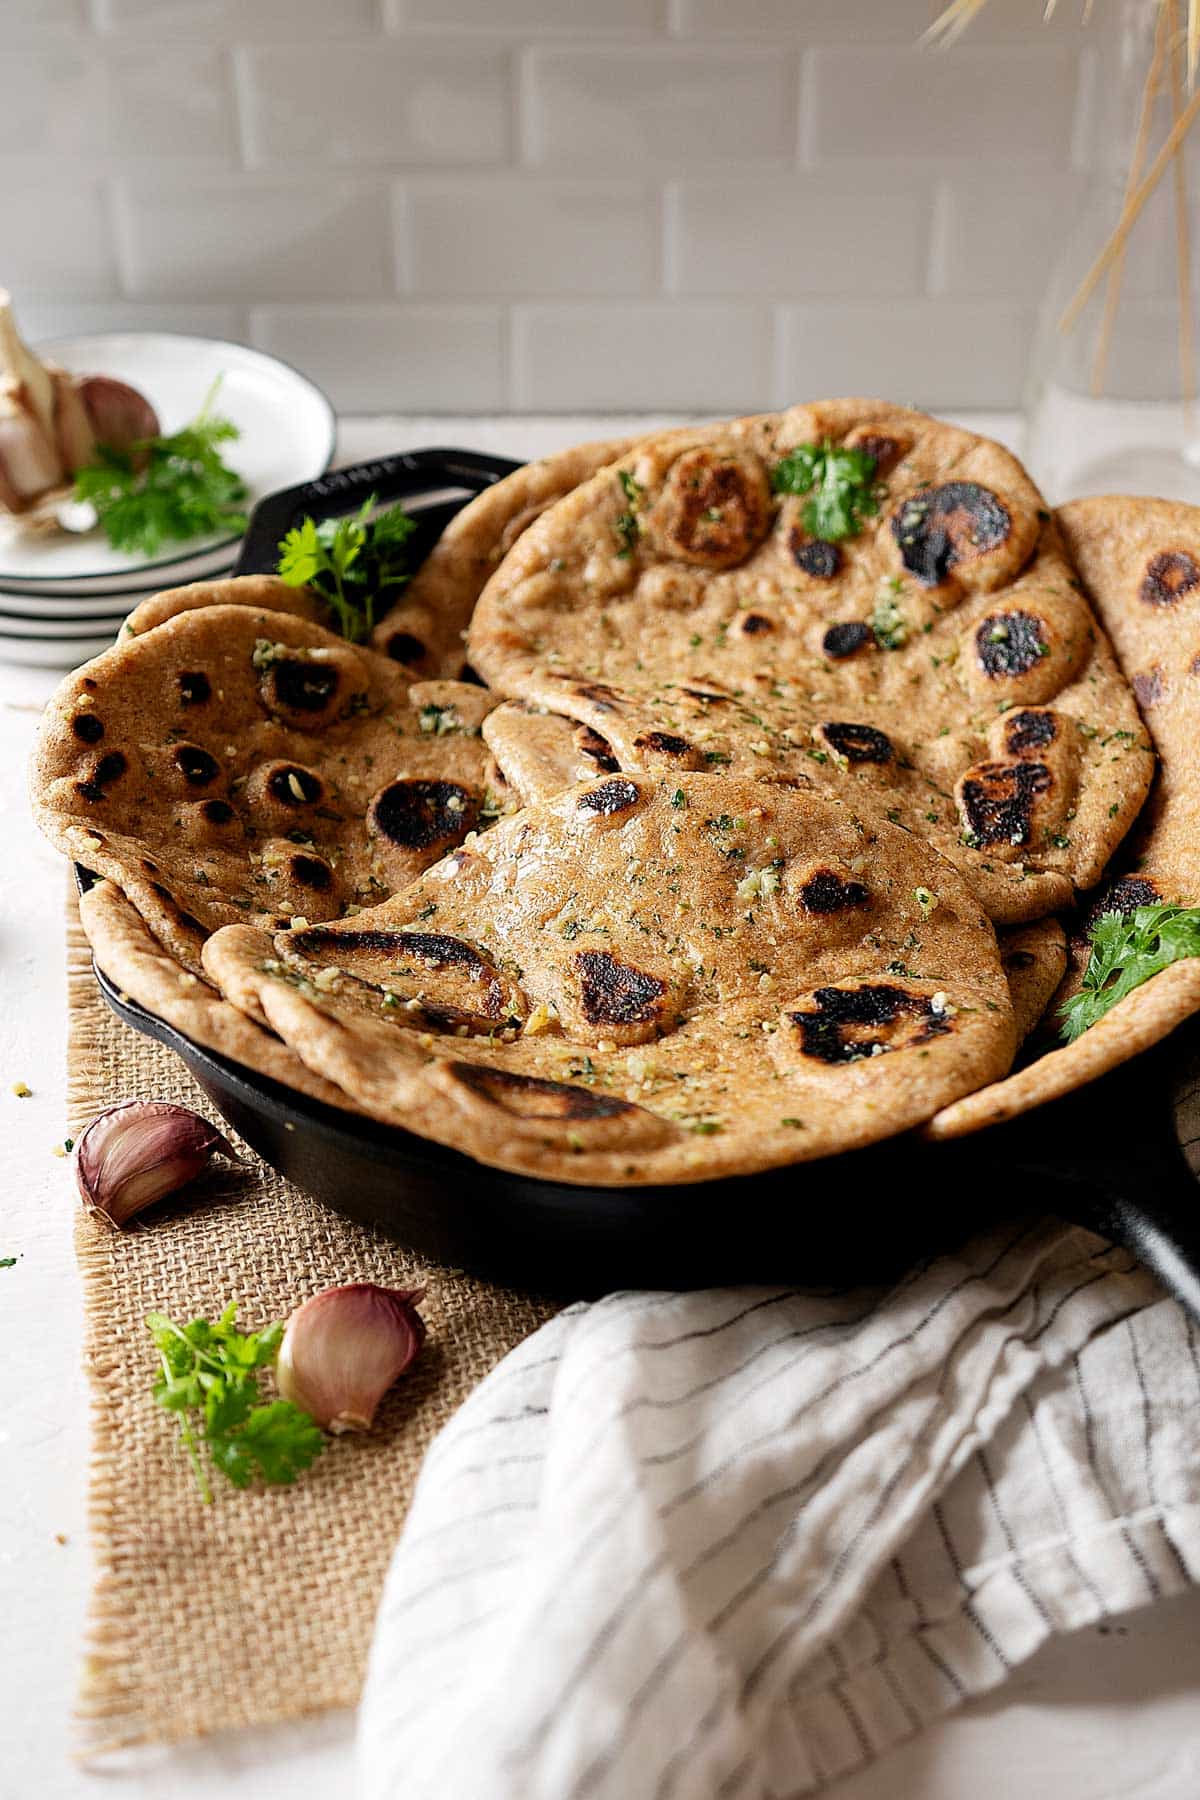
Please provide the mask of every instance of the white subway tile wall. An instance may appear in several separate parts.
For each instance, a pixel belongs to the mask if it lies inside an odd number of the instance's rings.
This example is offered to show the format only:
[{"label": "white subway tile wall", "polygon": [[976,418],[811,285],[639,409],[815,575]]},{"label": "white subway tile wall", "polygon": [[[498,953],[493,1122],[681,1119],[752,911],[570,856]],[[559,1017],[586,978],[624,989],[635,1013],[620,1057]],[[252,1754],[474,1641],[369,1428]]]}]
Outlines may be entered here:
[{"label": "white subway tile wall", "polygon": [[1076,0],[1061,0],[1049,28],[1040,28],[1041,0],[991,0],[965,40],[950,54],[916,48],[938,0],[423,0],[0,0],[7,96],[0,117],[0,273],[35,336],[118,327],[196,330],[248,340],[308,369],[343,410],[713,410],[767,406],[818,393],[875,390],[943,407],[1015,405],[1047,265],[1076,212],[1098,144],[1095,59],[1116,24],[1117,0],[1098,0],[1086,29]]}]

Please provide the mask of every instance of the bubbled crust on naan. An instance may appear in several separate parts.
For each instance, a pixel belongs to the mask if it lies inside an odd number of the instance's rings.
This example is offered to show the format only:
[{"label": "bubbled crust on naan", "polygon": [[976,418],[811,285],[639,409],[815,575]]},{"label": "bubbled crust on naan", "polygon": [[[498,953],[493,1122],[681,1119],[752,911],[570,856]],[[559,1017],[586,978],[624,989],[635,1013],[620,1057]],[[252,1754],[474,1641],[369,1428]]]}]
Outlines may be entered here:
[{"label": "bubbled crust on naan", "polygon": [[187,611],[219,605],[240,605],[280,612],[317,623],[326,623],[326,609],[320,599],[310,588],[289,586],[276,576],[259,575],[198,582],[162,591],[141,602],[128,615],[123,628],[123,637],[140,635]]},{"label": "bubbled crust on naan", "polygon": [[[521,537],[482,593],[469,636],[469,660],[498,691],[581,720],[610,740],[624,768],[658,768],[657,738],[683,740],[682,765],[805,779],[819,790],[853,795],[927,837],[963,871],[993,919],[1012,923],[1043,916],[1095,881],[1143,802],[1154,763],[1134,702],[1083,596],[1054,526],[1019,463],[998,445],[913,412],[870,401],[838,401],[647,440],[546,512]],[[790,446],[827,441],[866,448],[877,457],[880,511],[857,536],[835,544],[811,540],[802,524],[803,501],[769,497],[768,473]]]},{"label": "bubbled crust on naan", "polygon": [[37,822],[59,849],[122,887],[158,939],[187,970],[200,972],[199,948],[207,932],[241,918],[275,928],[295,915],[324,920],[384,898],[466,836],[486,810],[485,747],[477,732],[493,700],[483,689],[450,682],[410,683],[398,667],[303,620],[238,605],[191,610],[105,653],[65,680],[46,709],[33,758],[32,795]]},{"label": "bubbled crust on naan", "polygon": [[457,677],[464,669],[466,632],[479,593],[522,532],[547,508],[635,444],[637,439],[620,438],[582,444],[525,465],[482,492],[454,516],[404,592],[381,618],[372,635],[372,646],[419,677]]},{"label": "bubbled crust on naan", "polygon": [[[1200,905],[1200,510],[1177,502],[1109,495],[1072,502],[1057,512],[1062,532],[1094,606],[1132,682],[1160,760],[1154,788],[1137,828],[1103,883],[1081,909],[1071,947],[1072,969],[1053,1000],[1054,1014],[1080,985],[1090,952],[1089,929],[1100,914],[1162,903]],[[933,1137],[959,1136],[1014,1117],[1097,1078],[1168,1034],[1200,1007],[1200,960],[1188,960],[1159,971],[1070,1045],[1058,1044],[1030,1066],[943,1111],[927,1127]]]},{"label": "bubbled crust on naan", "polygon": [[[923,1129],[923,1134],[937,1141],[964,1136],[990,1126],[1002,1124],[1032,1109],[1062,1097],[1095,1080],[1161,1041],[1200,1009],[1200,959],[1190,958],[1171,964],[1125,997],[1076,1040],[1051,1052],[1002,1081],[991,1083],[939,1110]],[[1134,1129],[1137,1121],[1126,1121]]]},{"label": "bubbled crust on naan", "polygon": [[1149,803],[1133,838],[1120,857],[1115,892],[1103,889],[1096,903],[1127,907],[1161,901],[1200,905],[1200,508],[1166,501],[1109,495],[1072,502],[1057,515],[1071,555],[1136,694],[1147,727],[1159,755],[1159,771]]},{"label": "bubbled crust on naan", "polygon": [[427,871],[401,895],[355,919],[275,935],[236,927],[216,934],[204,949],[207,974],[240,1004],[255,1006],[312,1070],[344,1087],[368,1112],[506,1169],[568,1181],[618,1185],[695,1180],[806,1160],[900,1132],[1010,1065],[1016,1030],[993,930],[959,875],[920,840],[883,822],[867,827],[841,804],[777,786],[689,772],[662,785],[645,776],[604,776],[506,820]]},{"label": "bubbled crust on naan", "polygon": [[79,913],[96,965],[124,996],[184,1034],[189,1040],[328,1105],[351,1111],[359,1111],[346,1092],[316,1075],[272,1033],[226,1000],[204,978],[182,969],[149,932],[135,908],[115,884],[101,880],[79,898]]}]

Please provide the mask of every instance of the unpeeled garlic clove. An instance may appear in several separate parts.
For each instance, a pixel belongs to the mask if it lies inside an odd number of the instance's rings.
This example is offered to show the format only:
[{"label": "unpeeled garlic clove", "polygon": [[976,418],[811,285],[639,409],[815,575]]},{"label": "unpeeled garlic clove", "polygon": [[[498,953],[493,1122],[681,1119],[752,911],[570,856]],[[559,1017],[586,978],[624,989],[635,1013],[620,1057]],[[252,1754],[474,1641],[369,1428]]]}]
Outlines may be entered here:
[{"label": "unpeeled garlic clove", "polygon": [[200,1174],[217,1151],[235,1161],[241,1160],[222,1134],[204,1118],[184,1107],[167,1102],[128,1100],[104,1109],[85,1129],[75,1145],[74,1159],[78,1188],[85,1205],[114,1227],[123,1227],[147,1207],[178,1190]]},{"label": "unpeeled garlic clove", "polygon": [[66,371],[47,365],[50,369],[55,395],[55,428],[58,449],[67,472],[72,475],[78,470],[87,466],[96,459],[97,444],[82,393],[83,383]]},{"label": "unpeeled garlic clove", "polygon": [[415,1306],[426,1290],[390,1290],[370,1283],[358,1283],[328,1289],[304,1302],[288,1319],[275,1372],[280,1393],[331,1433],[369,1429],[383,1396],[414,1361],[425,1339],[425,1325]]},{"label": "unpeeled garlic clove", "polygon": [[6,510],[22,512],[42,494],[62,484],[63,470],[57,452],[18,390],[0,382],[0,498]]},{"label": "unpeeled garlic clove", "polygon": [[110,450],[125,452],[141,441],[158,436],[161,428],[155,409],[137,389],[118,379],[102,375],[75,377],[75,385],[96,441]]},{"label": "unpeeled garlic clove", "polygon": [[20,336],[9,291],[0,287],[0,374],[6,377],[13,390],[18,392],[29,412],[48,440],[53,440],[55,400],[52,378],[48,370],[33,354]]}]

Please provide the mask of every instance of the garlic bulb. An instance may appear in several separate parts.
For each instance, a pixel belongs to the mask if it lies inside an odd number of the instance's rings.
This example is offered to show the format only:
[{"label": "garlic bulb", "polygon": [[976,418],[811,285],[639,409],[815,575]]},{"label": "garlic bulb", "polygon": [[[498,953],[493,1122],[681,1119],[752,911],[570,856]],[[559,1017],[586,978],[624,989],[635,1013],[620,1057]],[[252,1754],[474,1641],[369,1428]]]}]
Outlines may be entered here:
[{"label": "garlic bulb", "polygon": [[9,293],[0,287],[0,508],[20,515],[58,498],[77,470],[95,461],[98,445],[125,452],[138,440],[157,435],[160,428],[154,409],[136,389],[108,376],[77,376],[35,357],[19,336]]},{"label": "garlic bulb", "polygon": [[318,1425],[334,1433],[368,1429],[386,1392],[414,1361],[425,1339],[425,1325],[415,1306],[426,1290],[391,1290],[365,1282],[328,1289],[309,1299],[293,1312],[286,1325],[275,1374],[281,1395],[312,1416]]},{"label": "garlic bulb", "polygon": [[114,1227],[125,1227],[139,1212],[186,1185],[203,1171],[216,1151],[235,1161],[240,1160],[224,1136],[205,1119],[186,1108],[166,1102],[130,1100],[106,1108],[86,1128],[76,1143],[74,1154],[77,1185],[85,1205]]}]

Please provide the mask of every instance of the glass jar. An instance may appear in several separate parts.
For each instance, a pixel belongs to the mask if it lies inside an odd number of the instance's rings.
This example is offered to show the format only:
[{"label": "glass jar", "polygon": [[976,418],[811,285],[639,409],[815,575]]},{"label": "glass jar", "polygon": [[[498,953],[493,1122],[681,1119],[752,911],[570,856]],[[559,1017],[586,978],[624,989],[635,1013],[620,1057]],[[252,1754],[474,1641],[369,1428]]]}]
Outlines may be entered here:
[{"label": "glass jar", "polygon": [[[1172,60],[1179,105],[1187,101],[1182,11],[1166,0],[1125,0],[1114,28],[1103,41],[1093,115],[1095,172],[1083,204],[1067,232],[1044,296],[1026,383],[1024,455],[1033,477],[1052,504],[1087,493],[1151,494],[1200,503],[1200,418],[1194,400],[1193,340],[1196,251],[1200,240],[1195,152],[1184,157],[1182,185],[1174,161],[1168,165],[1119,253],[1068,330],[1062,319],[1122,215],[1141,139],[1141,174],[1147,173],[1172,125]],[[1186,243],[1185,277],[1181,284],[1179,246]],[[1158,76],[1150,93],[1146,78],[1155,65]]]}]

